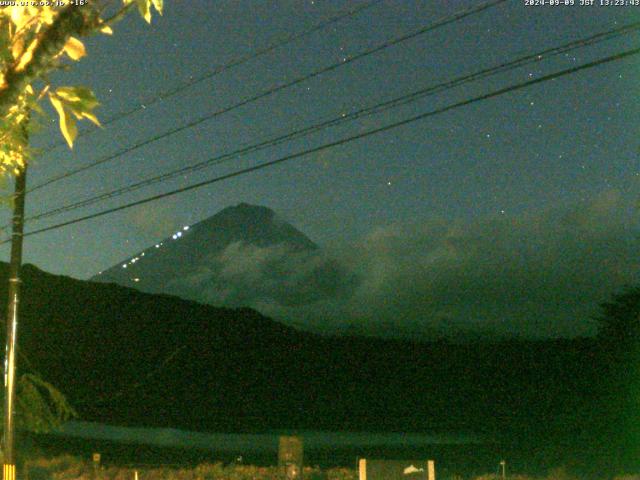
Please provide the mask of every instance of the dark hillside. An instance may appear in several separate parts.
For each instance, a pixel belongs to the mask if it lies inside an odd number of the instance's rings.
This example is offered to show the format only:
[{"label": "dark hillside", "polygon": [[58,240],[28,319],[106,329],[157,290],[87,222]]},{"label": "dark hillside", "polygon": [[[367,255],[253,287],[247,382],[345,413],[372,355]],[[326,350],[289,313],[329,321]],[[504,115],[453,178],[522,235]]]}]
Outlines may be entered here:
[{"label": "dark hillside", "polygon": [[[406,431],[468,431],[530,443],[572,438],[592,417],[596,357],[595,340],[516,341],[496,343],[451,344],[444,342],[422,343],[361,337],[325,337],[294,330],[248,309],[231,310],[208,306],[165,295],[154,295],[115,285],[75,280],[43,272],[32,266],[24,267],[24,291],[20,329],[20,366],[38,371],[66,393],[84,420],[126,425],[174,427],[202,431],[256,431],[285,428]],[[0,265],[0,301],[6,302],[6,264]]]}]

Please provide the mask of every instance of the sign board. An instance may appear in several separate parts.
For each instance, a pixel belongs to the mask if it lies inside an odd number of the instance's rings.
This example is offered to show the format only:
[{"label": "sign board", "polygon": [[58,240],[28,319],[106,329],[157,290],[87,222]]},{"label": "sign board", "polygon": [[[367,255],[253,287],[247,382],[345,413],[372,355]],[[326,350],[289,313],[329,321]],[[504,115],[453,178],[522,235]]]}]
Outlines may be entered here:
[{"label": "sign board", "polygon": [[419,460],[415,461],[409,460],[382,460],[360,459],[358,467],[359,473],[359,480],[435,480],[435,464],[433,460]]},{"label": "sign board", "polygon": [[279,438],[278,461],[279,469],[283,477],[287,480],[302,480],[303,462],[303,443],[301,437],[289,436],[282,436]]}]

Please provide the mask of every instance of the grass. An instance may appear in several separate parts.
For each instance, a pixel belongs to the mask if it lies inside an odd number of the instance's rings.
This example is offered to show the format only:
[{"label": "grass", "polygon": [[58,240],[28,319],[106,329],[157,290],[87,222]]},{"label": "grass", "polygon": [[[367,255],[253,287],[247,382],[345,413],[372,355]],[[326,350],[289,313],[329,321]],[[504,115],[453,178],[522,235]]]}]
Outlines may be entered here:
[{"label": "grass", "polygon": [[[221,463],[203,464],[193,468],[143,467],[139,468],[111,466],[103,466],[97,468],[89,461],[68,455],[51,458],[42,458],[26,461],[19,476],[25,480],[136,480],[136,472],[138,480],[283,480],[278,468],[274,466],[264,467],[249,465],[225,465]],[[358,473],[355,469],[342,468],[321,469],[317,467],[304,467],[304,480],[358,480]],[[534,477],[522,475],[508,475],[507,480],[582,480],[561,467],[552,470],[544,477]],[[447,477],[437,477],[437,480],[502,480],[502,477],[494,474],[487,474],[468,479],[458,475],[451,475]],[[608,479],[619,480],[640,480],[640,475],[619,475]]]},{"label": "grass", "polygon": [[[137,480],[281,480],[281,476],[277,466],[261,467],[249,465],[225,465],[221,463],[203,464],[193,468],[171,468],[163,467],[153,468],[143,467],[135,469],[112,466],[104,466],[96,469],[92,463],[69,455],[48,459],[42,458],[26,462],[23,468],[22,477],[26,480],[135,480],[137,471]],[[304,467],[304,480],[357,480],[357,473],[354,469],[336,468],[324,470],[318,468]]]}]

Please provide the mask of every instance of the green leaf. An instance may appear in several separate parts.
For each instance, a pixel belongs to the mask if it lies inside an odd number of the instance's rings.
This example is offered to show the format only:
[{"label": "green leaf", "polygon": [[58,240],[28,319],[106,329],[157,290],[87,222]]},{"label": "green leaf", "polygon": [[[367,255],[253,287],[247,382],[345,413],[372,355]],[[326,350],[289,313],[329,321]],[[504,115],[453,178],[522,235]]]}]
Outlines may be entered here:
[{"label": "green leaf", "polygon": [[151,23],[151,12],[150,10],[151,0],[136,0],[137,5],[141,16],[144,18],[147,23]]},{"label": "green leaf", "polygon": [[100,105],[94,93],[89,88],[80,86],[76,86],[74,87],[61,87],[56,90],[56,94],[67,103],[81,103],[87,110],[91,110]]},{"label": "green leaf", "polygon": [[77,61],[78,60],[86,55],[86,50],[83,43],[75,37],[69,37],[63,49],[66,54],[73,60]]},{"label": "green leaf", "polygon": [[108,35],[112,35],[113,34],[113,30],[112,29],[109,25],[105,24],[104,25],[100,27],[99,31],[104,34]]},{"label": "green leaf", "polygon": [[78,120],[87,119],[100,127],[100,124],[93,111],[96,107],[100,105],[92,91],[85,87],[62,87],[56,90],[55,94],[60,100],[64,102],[65,109],[71,112]]},{"label": "green leaf", "polygon": [[63,103],[57,95],[49,94],[50,101],[59,115],[60,128],[62,133],[70,148],[73,148],[73,143],[78,133],[75,119],[65,107]]},{"label": "green leaf", "polygon": [[163,11],[163,0],[152,0],[153,5],[158,13],[161,15],[162,15]]}]

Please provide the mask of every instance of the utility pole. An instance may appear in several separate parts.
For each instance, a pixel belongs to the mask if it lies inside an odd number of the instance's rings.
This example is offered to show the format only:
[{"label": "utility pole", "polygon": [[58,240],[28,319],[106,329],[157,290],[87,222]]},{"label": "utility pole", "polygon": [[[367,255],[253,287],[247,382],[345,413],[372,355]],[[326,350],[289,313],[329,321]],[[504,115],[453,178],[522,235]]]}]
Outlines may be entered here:
[{"label": "utility pole", "polygon": [[4,438],[3,446],[4,450],[3,480],[16,480],[16,474],[14,444],[14,419],[15,401],[17,334],[20,285],[20,272],[22,257],[25,195],[26,197],[26,180],[27,166],[26,161],[23,168],[16,174],[12,226],[11,253],[10,257],[9,274],[6,344],[5,371],[4,383],[5,387]]}]

